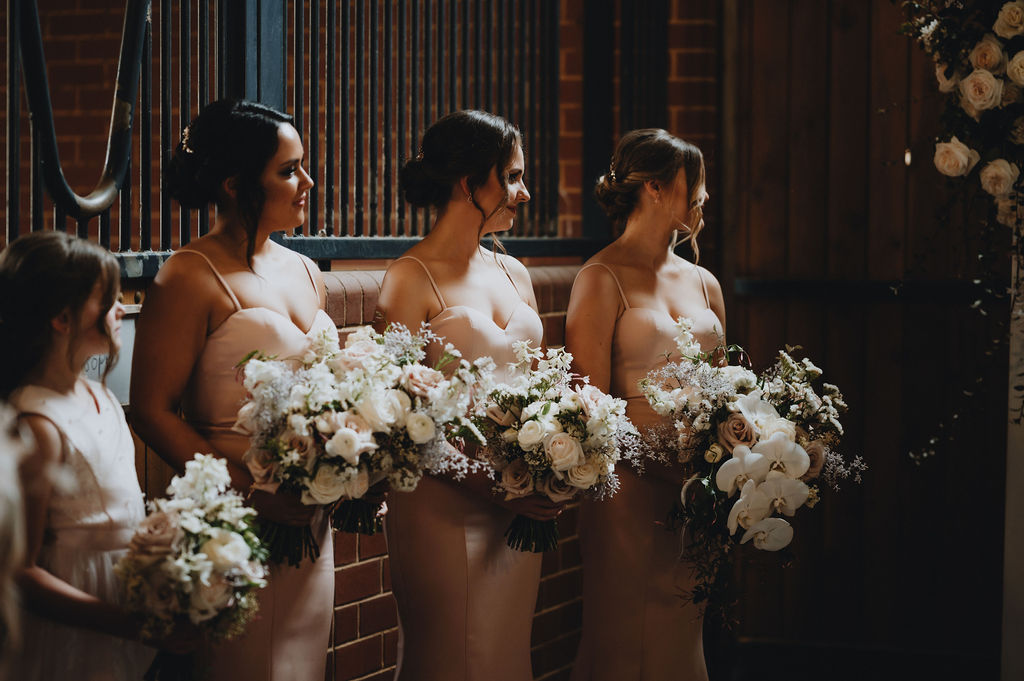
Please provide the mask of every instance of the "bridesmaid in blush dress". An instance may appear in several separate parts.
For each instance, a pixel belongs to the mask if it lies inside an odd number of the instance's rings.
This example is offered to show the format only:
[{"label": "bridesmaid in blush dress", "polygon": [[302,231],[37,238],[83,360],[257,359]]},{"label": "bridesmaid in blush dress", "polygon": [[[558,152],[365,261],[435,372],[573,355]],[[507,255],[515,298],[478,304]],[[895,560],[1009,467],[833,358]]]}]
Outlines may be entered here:
[{"label": "bridesmaid in blush dress", "polygon": [[[391,493],[386,525],[393,589],[398,606],[400,626],[397,681],[531,681],[530,635],[541,570],[541,555],[514,551],[506,546],[503,534],[516,513],[540,519],[554,518],[562,508],[539,495],[508,502],[492,492],[493,482],[482,472],[463,479],[425,476],[413,493]],[[481,248],[480,237],[511,229],[518,205],[530,199],[524,180],[524,161],[519,131],[502,118],[480,111],[460,111],[438,120],[424,135],[421,155],[405,164],[400,179],[405,198],[415,207],[434,206],[437,216],[428,236],[391,265],[384,280],[379,305],[383,324],[399,322],[414,330],[425,321],[470,359],[487,355],[496,361],[500,379],[513,356],[513,342],[527,340],[538,346],[542,339],[542,326],[527,269],[515,259]],[[436,360],[439,348],[433,347],[428,362]]]},{"label": "bridesmaid in blush dress", "polygon": [[270,240],[271,233],[303,224],[307,192],[313,183],[303,167],[303,146],[289,116],[253,102],[222,100],[208,105],[184,132],[167,171],[167,189],[185,209],[217,205],[217,219],[209,233],[176,252],[163,266],[147,293],[138,326],[133,366],[131,395],[135,428],[148,445],[179,471],[195,452],[213,452],[227,459],[234,486],[244,493],[260,516],[281,524],[310,525],[320,547],[320,559],[303,561],[298,567],[272,566],[268,586],[259,593],[260,612],[241,637],[208,650],[211,679],[255,681],[319,681],[323,679],[333,606],[333,547],[328,520],[322,508],[302,505],[297,497],[251,489],[253,480],[242,460],[249,439],[231,429],[245,392],[235,367],[253,349],[284,358],[300,355],[315,335],[335,328],[323,309],[326,294],[317,268],[307,259]]},{"label": "bridesmaid in blush dress", "polygon": [[[704,269],[677,256],[672,250],[679,232],[698,251],[694,239],[703,226],[702,207],[707,198],[703,160],[700,150],[658,128],[627,132],[616,149],[609,172],[599,180],[595,194],[608,216],[625,227],[620,237],[589,260],[576,276],[567,315],[566,340],[580,374],[589,375],[593,384],[627,401],[627,414],[642,433],[660,420],[640,394],[636,381],[666,361],[666,353],[675,352],[676,319],[682,316],[694,320],[693,334],[706,352],[724,340],[724,302],[718,281]],[[627,466],[620,466],[621,489],[610,501],[581,503],[580,531],[584,578],[583,633],[572,678],[576,681],[698,681],[708,678],[702,648],[702,621],[695,606],[681,598],[693,585],[689,566],[681,560],[680,537],[661,525],[678,497],[683,477],[670,466],[647,463],[643,478]]]}]

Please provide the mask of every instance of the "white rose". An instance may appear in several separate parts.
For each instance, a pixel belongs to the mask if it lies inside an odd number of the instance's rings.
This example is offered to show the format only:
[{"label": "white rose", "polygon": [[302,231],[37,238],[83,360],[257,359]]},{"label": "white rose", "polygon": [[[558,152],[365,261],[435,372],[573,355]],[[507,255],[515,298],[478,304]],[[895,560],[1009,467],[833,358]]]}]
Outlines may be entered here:
[{"label": "white rose", "polygon": [[766,440],[771,438],[773,434],[780,433],[786,437],[785,438],[791,442],[795,442],[796,438],[796,427],[794,423],[785,418],[779,417],[780,418],[770,420],[763,424],[760,429],[761,440]]},{"label": "white rose", "polygon": [[936,78],[940,92],[947,93],[952,92],[956,87],[960,80],[958,75],[955,71],[950,79],[946,77],[947,64],[936,64],[935,71]]},{"label": "white rose", "polygon": [[307,489],[302,492],[302,502],[308,505],[327,504],[335,502],[345,494],[349,485],[349,475],[341,474],[333,465],[321,465],[314,476],[307,484]]},{"label": "white rose", "polygon": [[563,432],[552,434],[545,438],[544,443],[545,451],[551,462],[552,469],[559,472],[566,471],[574,466],[582,465],[585,460],[584,452],[578,440]]},{"label": "white rose", "polygon": [[220,528],[212,528],[209,532],[210,538],[200,546],[200,551],[204,553],[218,571],[224,572],[240,565],[251,558],[251,549],[240,534]]},{"label": "white rose", "polygon": [[605,395],[598,387],[589,384],[580,386],[576,390],[585,416],[590,417],[598,407]]},{"label": "white rose", "polygon": [[987,164],[980,173],[981,186],[988,193],[996,197],[1004,196],[1012,190],[1019,177],[1019,168],[1003,159],[997,159]]},{"label": "white rose", "polygon": [[374,432],[390,432],[390,426],[397,421],[396,408],[397,404],[388,391],[383,392],[371,391],[362,398],[354,409],[367,423]]},{"label": "white rose", "polygon": [[358,465],[360,454],[377,449],[377,444],[363,437],[355,430],[348,428],[341,428],[325,443],[325,450],[327,454],[342,458],[350,465],[354,466]]},{"label": "white rose", "polygon": [[531,420],[524,423],[519,430],[517,438],[520,446],[524,449],[532,449],[541,443],[545,435],[544,425],[536,420]]},{"label": "white rose", "polygon": [[991,72],[981,69],[976,69],[960,82],[960,90],[963,98],[964,108],[973,116],[977,118],[979,112],[997,107],[1002,99],[1003,80],[996,78]]},{"label": "white rose", "polygon": [[1011,81],[1020,86],[1024,86],[1024,49],[1016,54],[1007,66],[1007,75]]},{"label": "white rose", "polygon": [[757,375],[745,367],[734,365],[731,365],[719,368],[719,372],[729,381],[736,390],[746,390],[755,388],[757,384]]},{"label": "white rose", "polygon": [[234,424],[231,430],[246,435],[251,435],[257,431],[259,426],[258,420],[259,406],[256,402],[250,401],[243,405],[239,410]]},{"label": "white rose", "polygon": [[189,616],[194,625],[214,617],[231,603],[233,595],[233,587],[224,578],[212,580],[208,585],[200,581],[194,587],[190,596],[190,609]]},{"label": "white rose", "polygon": [[549,475],[542,478],[537,484],[537,491],[549,497],[553,502],[558,503],[570,500],[575,496],[577,489],[569,484],[568,480],[561,480],[553,475]]},{"label": "white rose", "polygon": [[993,29],[998,36],[1007,39],[1024,34],[1024,0],[1014,0],[1003,5],[993,26]]},{"label": "white rose", "polygon": [[980,153],[966,146],[955,136],[948,142],[940,142],[936,144],[934,163],[939,172],[950,177],[957,177],[967,175],[980,159]]},{"label": "white rose", "polygon": [[436,431],[434,421],[428,416],[421,413],[413,412],[408,415],[405,424],[406,430],[411,440],[417,444],[423,444],[433,439]]},{"label": "white rose", "polygon": [[525,496],[533,493],[533,482],[531,473],[527,464],[523,459],[516,459],[504,468],[501,473],[501,488],[505,490],[506,494],[505,499],[508,500]]},{"label": "white rose", "polygon": [[371,370],[370,361],[379,351],[381,346],[372,340],[360,339],[353,334],[347,339],[345,348],[337,355],[326,363],[334,373],[339,375],[360,369]]},{"label": "white rose", "polygon": [[567,482],[574,487],[581,489],[588,489],[596,484],[600,475],[600,465],[595,461],[591,461],[569,468],[566,474]]},{"label": "white rose", "polygon": [[969,56],[970,62],[975,69],[983,69],[995,74],[1001,73],[1006,64],[1006,56],[1003,51],[1002,45],[994,35],[988,33],[972,50]]}]

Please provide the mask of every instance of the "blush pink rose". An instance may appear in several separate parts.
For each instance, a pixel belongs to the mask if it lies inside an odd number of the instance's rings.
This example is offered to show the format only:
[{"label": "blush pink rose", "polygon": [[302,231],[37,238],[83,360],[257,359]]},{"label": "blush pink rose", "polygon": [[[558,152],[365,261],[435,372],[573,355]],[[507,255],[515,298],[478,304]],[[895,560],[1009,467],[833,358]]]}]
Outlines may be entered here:
[{"label": "blush pink rose", "polygon": [[735,446],[742,445],[751,447],[758,442],[756,431],[752,424],[739,412],[732,412],[718,427],[718,440],[731,454]]}]

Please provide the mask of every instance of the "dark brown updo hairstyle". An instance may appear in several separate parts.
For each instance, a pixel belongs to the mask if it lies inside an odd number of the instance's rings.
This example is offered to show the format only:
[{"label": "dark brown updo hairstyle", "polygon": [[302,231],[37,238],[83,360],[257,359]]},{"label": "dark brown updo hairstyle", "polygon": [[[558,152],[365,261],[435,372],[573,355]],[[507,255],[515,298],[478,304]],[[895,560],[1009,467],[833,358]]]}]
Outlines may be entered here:
[{"label": "dark brown updo hairstyle", "polygon": [[98,281],[102,290],[101,307],[102,313],[96,323],[97,329],[108,341],[108,353],[104,379],[117,361],[117,347],[106,324],[105,314],[114,304],[120,289],[120,269],[116,258],[108,251],[95,243],[57,231],[40,231],[22,236],[11,243],[0,255],[0,353],[7,358],[0,369],[0,397],[6,398],[42,360],[53,342],[52,320],[65,310],[69,311],[74,331],[69,348],[69,363],[78,346],[77,331],[83,309]]},{"label": "dark brown updo hairstyle", "polygon": [[500,116],[477,110],[463,110],[446,115],[428,128],[422,139],[421,153],[403,165],[399,176],[400,188],[406,200],[416,208],[431,207],[443,212],[451,197],[453,188],[461,178],[466,177],[472,202],[482,215],[481,228],[504,205],[500,204],[489,216],[476,201],[475,191],[488,181],[491,171],[495,169],[500,186],[507,192],[507,178],[504,171],[510,162],[516,147],[521,145],[521,135],[517,128]]},{"label": "dark brown updo hairstyle", "polygon": [[207,105],[182,133],[181,140],[172,153],[165,171],[165,191],[185,209],[202,209],[213,203],[222,208],[226,196],[222,187],[225,180],[235,177],[236,209],[248,238],[246,260],[250,264],[255,245],[254,241],[265,198],[261,177],[267,164],[276,153],[279,145],[278,128],[284,124],[292,124],[292,117],[262,104],[242,100],[220,99]]},{"label": "dark brown updo hairstyle", "polygon": [[[703,155],[699,148],[661,129],[655,128],[631,130],[621,138],[613,155],[608,172],[599,178],[595,190],[595,198],[609,217],[621,227],[639,203],[640,192],[645,182],[653,180],[665,185],[673,181],[680,169],[684,170],[687,183],[687,203],[692,205],[697,189],[704,184],[705,174]],[[699,227],[695,227],[681,241],[690,240],[695,256],[700,258],[696,238]]]}]

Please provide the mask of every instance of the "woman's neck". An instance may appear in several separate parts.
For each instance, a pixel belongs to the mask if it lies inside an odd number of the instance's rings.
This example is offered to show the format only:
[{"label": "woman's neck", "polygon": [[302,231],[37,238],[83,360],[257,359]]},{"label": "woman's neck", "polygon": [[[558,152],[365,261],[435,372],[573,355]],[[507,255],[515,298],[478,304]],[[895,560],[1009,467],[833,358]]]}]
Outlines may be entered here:
[{"label": "woman's neck", "polygon": [[[242,260],[246,260],[247,245],[249,238],[240,221],[232,213],[219,213],[209,235],[215,239],[234,255]],[[258,229],[253,238],[253,258],[265,252],[271,247],[270,232],[265,232]]]},{"label": "woman's neck", "polygon": [[446,210],[436,220],[428,236],[443,259],[467,263],[480,255],[480,221],[481,217],[478,212],[474,215],[468,211],[462,210]]},{"label": "woman's neck", "polygon": [[638,264],[652,267],[656,269],[666,263],[672,256],[671,243],[674,230],[661,219],[646,212],[635,215],[631,215],[627,222],[624,232],[617,241],[622,247],[624,251],[631,254],[631,259]]}]

